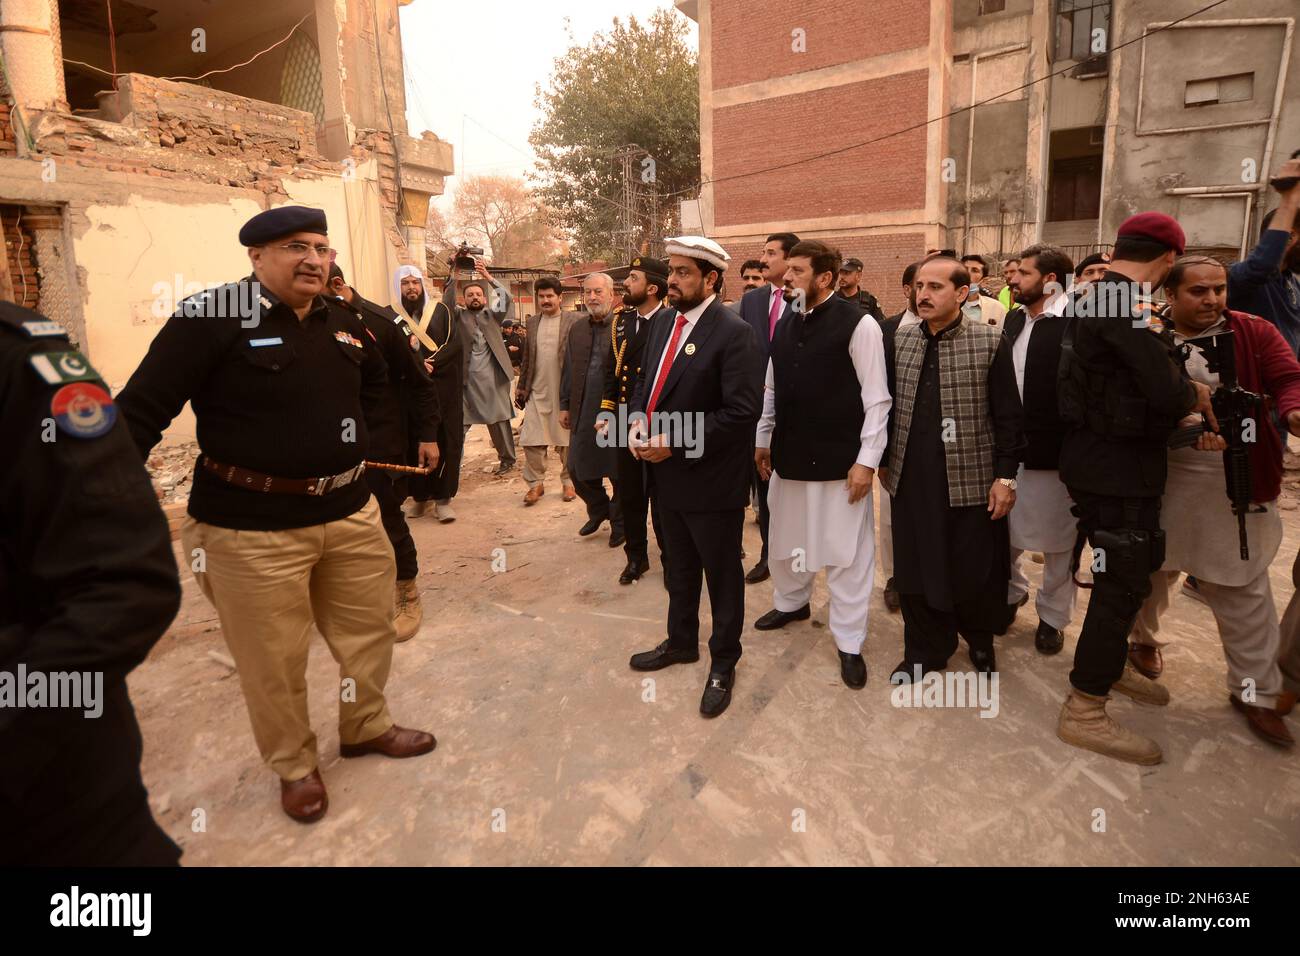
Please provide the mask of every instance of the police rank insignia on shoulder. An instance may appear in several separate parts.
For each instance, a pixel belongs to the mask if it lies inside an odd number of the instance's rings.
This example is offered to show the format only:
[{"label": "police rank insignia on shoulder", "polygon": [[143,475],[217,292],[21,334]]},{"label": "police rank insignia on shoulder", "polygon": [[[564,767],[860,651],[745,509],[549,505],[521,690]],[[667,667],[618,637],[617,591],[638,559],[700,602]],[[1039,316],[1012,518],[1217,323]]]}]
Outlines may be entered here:
[{"label": "police rank insignia on shoulder", "polygon": [[335,340],[341,343],[349,344],[357,348],[363,348],[363,343],[345,330],[340,330],[334,333]]},{"label": "police rank insignia on shoulder", "polygon": [[45,382],[51,385],[86,380],[99,380],[100,376],[85,358],[78,351],[41,352],[28,357],[28,363]]},{"label": "police rank insignia on shoulder", "polygon": [[63,337],[67,335],[66,331],[59,323],[51,321],[25,321],[21,323],[22,328],[29,337]]},{"label": "police rank insignia on shoulder", "polygon": [[59,430],[72,437],[86,439],[99,437],[107,433],[113,426],[117,417],[117,409],[110,394],[98,384],[84,381],[66,385],[59,389],[51,399],[50,410]]}]

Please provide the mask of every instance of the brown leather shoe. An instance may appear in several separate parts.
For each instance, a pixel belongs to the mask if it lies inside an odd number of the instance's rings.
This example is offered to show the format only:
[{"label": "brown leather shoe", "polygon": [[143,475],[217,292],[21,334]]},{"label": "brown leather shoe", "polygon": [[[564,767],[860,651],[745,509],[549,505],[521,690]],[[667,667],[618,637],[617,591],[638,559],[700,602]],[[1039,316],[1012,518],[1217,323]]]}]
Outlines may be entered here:
[{"label": "brown leather shoe", "polygon": [[570,502],[576,499],[576,489],[571,485],[567,484],[563,486],[562,496],[562,500],[566,502]]},{"label": "brown leather shoe", "polygon": [[540,483],[530,488],[524,497],[523,501],[525,506],[530,506],[536,503],[544,494],[544,485]]},{"label": "brown leather shoe", "polygon": [[393,725],[384,733],[370,740],[358,743],[340,745],[340,755],[346,758],[363,756],[372,753],[378,753],[395,758],[406,758],[424,754],[436,749],[436,740],[432,734]]},{"label": "brown leather shoe", "polygon": [[325,815],[329,804],[327,792],[318,770],[313,770],[310,774],[298,780],[292,781],[281,780],[281,801],[284,812],[295,821],[306,824],[318,821]]},{"label": "brown leather shoe", "polygon": [[1151,680],[1156,680],[1161,676],[1163,669],[1163,661],[1160,647],[1134,643],[1130,643],[1128,657],[1134,668],[1141,674]]},{"label": "brown leather shoe", "polygon": [[1245,703],[1232,693],[1230,699],[1233,707],[1244,714],[1252,732],[1261,739],[1275,746],[1286,748],[1294,748],[1294,740],[1282,719],[1274,709]]},{"label": "brown leather shoe", "polygon": [[1292,711],[1297,701],[1297,697],[1296,693],[1289,691],[1284,691],[1279,696],[1276,711],[1280,716],[1288,716]]}]

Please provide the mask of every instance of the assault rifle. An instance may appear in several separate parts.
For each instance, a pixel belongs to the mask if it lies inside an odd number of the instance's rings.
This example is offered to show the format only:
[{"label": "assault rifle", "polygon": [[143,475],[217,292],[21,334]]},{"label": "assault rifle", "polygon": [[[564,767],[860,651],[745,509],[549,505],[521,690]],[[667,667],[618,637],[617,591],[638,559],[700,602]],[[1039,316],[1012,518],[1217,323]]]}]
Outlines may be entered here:
[{"label": "assault rifle", "polygon": [[[1233,332],[1226,330],[1215,334],[1188,339],[1185,346],[1194,346],[1204,355],[1210,372],[1219,376],[1220,385],[1212,396],[1211,403],[1219,425],[1219,433],[1227,443],[1223,459],[1227,495],[1238,524],[1241,560],[1248,560],[1249,554],[1245,516],[1250,509],[1252,485],[1251,466],[1245,432],[1261,427],[1257,410],[1263,405],[1264,397],[1242,388],[1237,381]],[[1202,425],[1175,429],[1167,443],[1170,448],[1188,447],[1195,444],[1209,428],[1203,421]]]}]

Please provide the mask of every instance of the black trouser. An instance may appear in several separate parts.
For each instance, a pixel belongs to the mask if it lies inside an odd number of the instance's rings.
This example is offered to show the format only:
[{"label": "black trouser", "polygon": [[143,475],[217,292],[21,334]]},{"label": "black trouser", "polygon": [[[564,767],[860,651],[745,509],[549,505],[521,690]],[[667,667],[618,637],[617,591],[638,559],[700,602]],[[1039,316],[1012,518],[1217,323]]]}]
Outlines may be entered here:
[{"label": "black trouser", "polygon": [[382,524],[393,548],[397,567],[397,581],[413,580],[418,574],[417,550],[401,507],[406,495],[402,474],[369,468],[365,472],[365,478],[379,506]]},{"label": "black trouser", "polygon": [[931,607],[922,593],[900,593],[899,598],[904,624],[904,661],[909,668],[918,663],[925,672],[944,669],[949,659],[958,647],[958,635],[965,639],[970,650],[993,650],[993,632],[988,626],[987,602],[983,596],[969,601],[957,603],[951,612]]},{"label": "black trouser", "polygon": [[618,455],[618,480],[616,486],[626,538],[624,550],[629,561],[638,562],[648,561],[647,511],[651,511],[651,519],[662,562],[666,560],[666,552],[659,509],[651,504],[644,478],[644,464],[633,456],[629,450],[620,447]]},{"label": "black trouser", "polygon": [[726,673],[733,669],[742,652],[740,640],[744,622],[744,571],[740,556],[745,508],[736,508],[722,511],[690,512],[662,509],[661,517],[667,552],[671,557],[665,568],[669,597],[667,629],[670,647],[694,652],[698,649],[699,607],[702,584],[707,583],[713,626],[709,642],[712,672]]},{"label": "black trouser", "polygon": [[1105,697],[1123,672],[1128,651],[1128,638],[1139,610],[1151,592],[1150,575],[1164,563],[1164,538],[1159,523],[1160,498],[1127,499],[1095,495],[1070,489],[1080,533],[1092,543],[1092,550],[1084,549],[1083,556],[1093,567],[1093,584],[1087,612],[1077,643],[1070,683],[1084,693]]},{"label": "black trouser", "polygon": [[612,498],[607,493],[602,479],[588,480],[579,479],[571,474],[574,488],[577,494],[585,503],[589,519],[609,519],[613,532],[623,532],[624,526],[620,481],[616,478],[610,479],[613,490]]},{"label": "black trouser", "polygon": [[753,477],[758,503],[758,518],[762,545],[760,559],[761,563],[766,563],[768,559],[768,543],[770,519],[770,511],[768,505],[768,497],[769,481],[759,478],[756,466]]}]

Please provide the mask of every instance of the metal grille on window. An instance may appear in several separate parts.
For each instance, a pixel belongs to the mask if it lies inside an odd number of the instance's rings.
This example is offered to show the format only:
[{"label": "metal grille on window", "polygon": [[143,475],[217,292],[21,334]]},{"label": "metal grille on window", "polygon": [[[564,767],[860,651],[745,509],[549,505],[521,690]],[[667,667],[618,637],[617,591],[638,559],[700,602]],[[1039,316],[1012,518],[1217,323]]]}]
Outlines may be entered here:
[{"label": "metal grille on window", "polygon": [[320,74],[320,62],[317,48],[308,35],[302,32],[296,32],[288,45],[283,69],[280,101],[282,105],[312,113],[319,124],[324,122],[323,92]]}]

